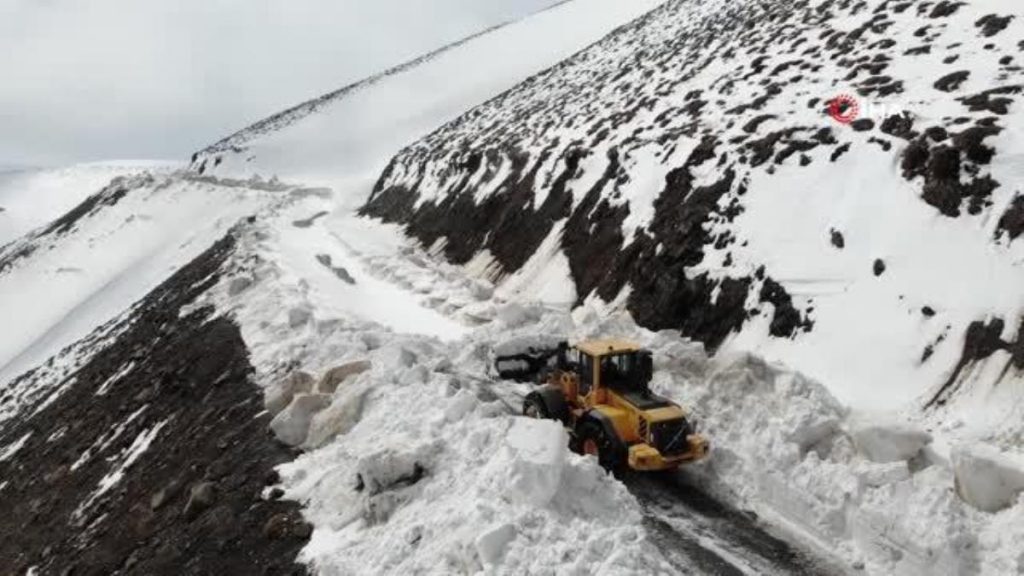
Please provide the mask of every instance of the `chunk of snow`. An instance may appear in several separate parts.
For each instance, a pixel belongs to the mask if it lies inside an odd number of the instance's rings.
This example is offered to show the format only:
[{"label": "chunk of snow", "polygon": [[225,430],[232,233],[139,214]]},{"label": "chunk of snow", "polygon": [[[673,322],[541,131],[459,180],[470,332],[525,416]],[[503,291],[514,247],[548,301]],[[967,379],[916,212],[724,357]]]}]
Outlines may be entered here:
[{"label": "chunk of snow", "polygon": [[317,393],[334,394],[340,384],[350,377],[357,375],[370,369],[372,365],[369,360],[358,360],[345,363],[330,369],[324,375],[319,382],[317,388]]},{"label": "chunk of snow", "polygon": [[1024,457],[1005,453],[990,445],[978,443],[954,447],[951,456],[955,477],[957,493],[963,500],[976,508],[988,512],[994,512],[1012,506],[1024,491]]},{"label": "chunk of snow", "polygon": [[374,356],[374,364],[386,370],[393,370],[399,368],[404,368],[412,366],[417,360],[417,355],[412,351],[400,344],[390,344],[382,347]]},{"label": "chunk of snow", "polygon": [[496,318],[510,328],[514,328],[530,322],[536,322],[541,316],[543,312],[542,308],[536,305],[523,304],[511,302],[497,308],[496,313]]},{"label": "chunk of snow", "polygon": [[567,454],[568,439],[562,426],[558,422],[525,418],[516,418],[506,434],[505,447],[509,451],[508,474],[508,491],[511,497],[522,503],[537,506],[546,506],[558,490],[562,478],[563,464]]},{"label": "chunk of snow", "polygon": [[314,415],[310,423],[304,446],[308,448],[315,448],[321,446],[337,436],[348,432],[360,419],[368,390],[364,388],[355,389],[347,388],[336,393],[332,402],[328,407]]},{"label": "chunk of snow", "polygon": [[327,394],[314,394],[297,394],[286,408],[275,416],[270,424],[270,428],[280,441],[291,446],[299,446],[305,442],[314,415],[331,404],[331,396]]},{"label": "chunk of snow", "polygon": [[486,531],[478,537],[475,543],[476,550],[482,561],[486,564],[494,564],[500,561],[508,545],[516,537],[516,530],[514,526],[506,523],[492,528]]},{"label": "chunk of snow", "polygon": [[859,452],[873,462],[885,463],[910,460],[932,441],[932,435],[910,424],[900,421],[894,416],[881,414],[853,417],[848,424],[848,430]]},{"label": "chunk of snow", "polygon": [[265,394],[264,405],[268,412],[275,416],[289,405],[296,394],[311,393],[314,382],[313,376],[303,371],[297,371],[290,374],[285,378],[267,387]]},{"label": "chunk of snow", "polygon": [[857,471],[858,478],[862,484],[867,487],[878,487],[902,481],[910,478],[910,471],[906,461],[896,461],[884,464],[867,464],[859,468]]},{"label": "chunk of snow", "polygon": [[0,449],[0,462],[7,460],[16,454],[24,445],[32,434],[31,430],[17,440]]}]

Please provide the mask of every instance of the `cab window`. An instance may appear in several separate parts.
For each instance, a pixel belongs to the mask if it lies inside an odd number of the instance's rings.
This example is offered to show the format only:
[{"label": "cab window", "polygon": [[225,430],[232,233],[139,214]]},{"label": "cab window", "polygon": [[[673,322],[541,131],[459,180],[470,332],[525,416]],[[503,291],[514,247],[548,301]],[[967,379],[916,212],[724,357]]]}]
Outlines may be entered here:
[{"label": "cab window", "polygon": [[592,387],[593,373],[594,366],[592,357],[578,350],[579,357],[580,375],[580,384],[579,395],[582,396],[588,395]]}]

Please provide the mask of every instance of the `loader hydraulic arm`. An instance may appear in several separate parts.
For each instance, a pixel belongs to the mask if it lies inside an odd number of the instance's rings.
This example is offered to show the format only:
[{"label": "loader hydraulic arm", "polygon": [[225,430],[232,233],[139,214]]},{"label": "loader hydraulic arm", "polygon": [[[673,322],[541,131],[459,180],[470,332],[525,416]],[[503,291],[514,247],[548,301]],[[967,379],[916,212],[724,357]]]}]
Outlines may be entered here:
[{"label": "loader hydraulic arm", "polygon": [[528,381],[536,381],[539,375],[547,368],[552,366],[551,359],[557,358],[559,367],[565,363],[565,353],[568,348],[567,342],[562,342],[558,346],[550,348],[541,348],[529,347],[525,352],[495,356],[495,369],[501,378],[523,382]]}]

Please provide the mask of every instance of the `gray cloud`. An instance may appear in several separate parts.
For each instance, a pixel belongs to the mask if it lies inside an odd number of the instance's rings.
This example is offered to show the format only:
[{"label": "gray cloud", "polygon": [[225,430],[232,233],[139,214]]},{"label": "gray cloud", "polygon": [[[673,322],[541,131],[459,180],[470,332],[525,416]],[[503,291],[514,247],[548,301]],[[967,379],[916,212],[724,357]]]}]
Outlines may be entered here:
[{"label": "gray cloud", "polygon": [[0,165],[46,165],[111,158],[179,158],[247,124],[300,101],[331,90],[500,21],[515,18],[551,4],[556,0],[185,0],[0,0],[0,89]]}]

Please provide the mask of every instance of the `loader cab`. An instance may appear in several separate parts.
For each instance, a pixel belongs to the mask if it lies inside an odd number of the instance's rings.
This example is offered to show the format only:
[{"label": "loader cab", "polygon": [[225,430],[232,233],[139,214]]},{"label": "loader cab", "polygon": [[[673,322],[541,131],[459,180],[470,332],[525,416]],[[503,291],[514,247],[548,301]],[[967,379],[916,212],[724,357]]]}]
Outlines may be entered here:
[{"label": "loader cab", "polygon": [[581,343],[570,351],[569,356],[579,376],[579,396],[586,397],[592,392],[605,388],[625,393],[646,393],[653,373],[653,364],[650,352],[628,342],[613,340],[599,340]]}]

